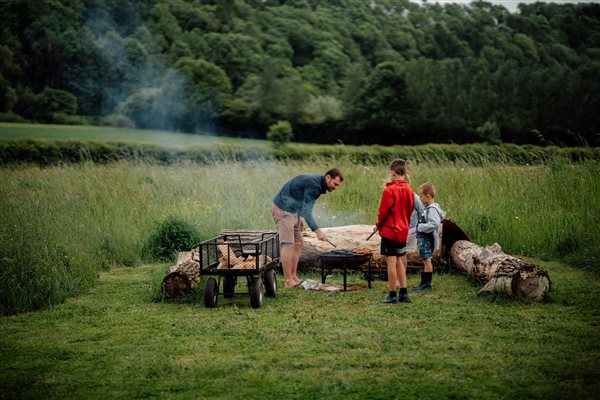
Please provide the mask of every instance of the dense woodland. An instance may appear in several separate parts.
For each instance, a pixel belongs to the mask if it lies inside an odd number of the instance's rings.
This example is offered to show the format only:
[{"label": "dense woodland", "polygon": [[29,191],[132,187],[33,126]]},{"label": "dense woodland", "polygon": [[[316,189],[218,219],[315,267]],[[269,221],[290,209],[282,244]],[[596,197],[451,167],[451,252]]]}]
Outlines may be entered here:
[{"label": "dense woodland", "polygon": [[295,140],[322,143],[391,144],[499,142],[600,146],[600,4],[521,4],[517,13],[487,2],[474,2],[468,6],[413,3],[401,0],[0,0],[0,115],[2,119],[63,123],[90,123],[264,138],[269,127],[280,120],[291,122]]}]

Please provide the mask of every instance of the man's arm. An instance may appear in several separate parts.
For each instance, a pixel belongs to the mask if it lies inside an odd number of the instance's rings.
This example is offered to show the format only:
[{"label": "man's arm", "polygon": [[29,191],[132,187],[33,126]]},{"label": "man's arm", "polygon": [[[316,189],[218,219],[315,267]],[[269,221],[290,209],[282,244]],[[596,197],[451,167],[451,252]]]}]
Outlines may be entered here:
[{"label": "man's arm", "polygon": [[320,191],[318,188],[308,187],[304,191],[302,206],[299,213],[306,221],[311,230],[314,231],[318,230],[319,228],[317,224],[312,215],[312,211],[316,200],[320,195]]}]

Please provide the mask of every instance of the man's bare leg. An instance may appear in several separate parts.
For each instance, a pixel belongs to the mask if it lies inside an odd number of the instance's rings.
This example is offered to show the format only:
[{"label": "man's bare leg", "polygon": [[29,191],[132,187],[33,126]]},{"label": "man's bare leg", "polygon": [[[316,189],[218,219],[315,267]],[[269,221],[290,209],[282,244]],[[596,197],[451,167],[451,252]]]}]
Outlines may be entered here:
[{"label": "man's bare leg", "polygon": [[294,259],[295,247],[293,244],[289,244],[281,244],[281,253],[280,255],[283,272],[284,278],[285,283],[284,284],[285,288],[289,288],[295,286],[296,284],[295,280],[292,277],[292,267],[294,263]]},{"label": "man's bare leg", "polygon": [[293,257],[290,271],[291,275],[291,278],[294,282],[294,284],[298,284],[302,281],[297,277],[297,270],[303,244],[302,242],[295,242],[293,248]]}]

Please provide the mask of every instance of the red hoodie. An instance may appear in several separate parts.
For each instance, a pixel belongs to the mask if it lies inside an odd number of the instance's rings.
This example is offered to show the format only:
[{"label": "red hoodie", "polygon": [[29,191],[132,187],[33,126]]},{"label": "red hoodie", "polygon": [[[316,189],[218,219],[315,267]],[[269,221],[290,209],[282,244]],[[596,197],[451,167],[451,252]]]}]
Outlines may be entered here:
[{"label": "red hoodie", "polygon": [[396,242],[405,243],[407,240],[410,220],[414,207],[414,194],[412,189],[405,180],[397,180],[386,183],[381,199],[378,214],[378,219],[376,225],[381,236]]}]

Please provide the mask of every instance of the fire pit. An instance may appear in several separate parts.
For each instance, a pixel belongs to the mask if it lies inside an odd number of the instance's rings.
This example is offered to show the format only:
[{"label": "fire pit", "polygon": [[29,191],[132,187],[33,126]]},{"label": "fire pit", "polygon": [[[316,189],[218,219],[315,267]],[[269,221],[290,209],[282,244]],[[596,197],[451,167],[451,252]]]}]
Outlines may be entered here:
[{"label": "fire pit", "polygon": [[321,252],[318,256],[321,267],[321,273],[322,283],[325,284],[326,278],[333,268],[341,268],[342,270],[344,281],[344,291],[347,291],[347,272],[349,268],[356,268],[368,263],[368,274],[367,272],[368,287],[371,288],[371,266],[372,252],[359,252],[361,250],[343,249],[325,252]]}]

